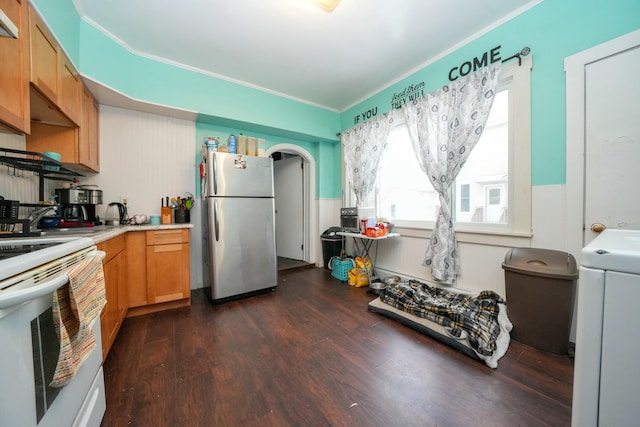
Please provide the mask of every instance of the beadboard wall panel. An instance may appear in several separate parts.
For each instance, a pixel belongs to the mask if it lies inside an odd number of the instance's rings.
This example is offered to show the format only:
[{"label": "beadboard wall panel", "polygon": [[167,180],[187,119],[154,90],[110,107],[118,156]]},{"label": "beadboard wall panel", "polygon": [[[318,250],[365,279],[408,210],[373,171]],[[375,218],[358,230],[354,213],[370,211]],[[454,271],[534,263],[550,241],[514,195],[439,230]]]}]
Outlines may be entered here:
[{"label": "beadboard wall panel", "polygon": [[[11,167],[3,165],[0,168],[0,195],[9,200],[17,200],[23,203],[36,203],[38,200],[38,179],[36,174],[26,171],[15,170]],[[19,150],[26,150],[26,139],[24,135],[19,135],[0,133],[0,147]],[[25,217],[29,214],[21,209],[20,214],[21,217]]]},{"label": "beadboard wall panel", "polygon": [[167,196],[172,197],[183,196],[188,192],[195,194],[196,169],[195,142],[195,122],[181,119],[108,106],[100,105],[100,153],[101,173],[88,175],[81,182],[98,185],[103,191],[104,206],[97,213],[103,216],[108,203],[126,200],[129,214],[160,215],[161,198]]}]

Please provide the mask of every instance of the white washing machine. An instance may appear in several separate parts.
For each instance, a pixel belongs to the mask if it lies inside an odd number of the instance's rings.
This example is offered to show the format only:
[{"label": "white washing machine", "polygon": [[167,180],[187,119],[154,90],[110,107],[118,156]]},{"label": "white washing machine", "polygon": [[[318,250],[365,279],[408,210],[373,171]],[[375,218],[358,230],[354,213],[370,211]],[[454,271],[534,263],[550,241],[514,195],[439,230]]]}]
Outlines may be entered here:
[{"label": "white washing machine", "polygon": [[617,426],[638,425],[640,418],[640,403],[636,392],[640,379],[640,335],[638,331],[640,324],[640,230],[606,230],[582,250],[578,289],[577,316],[572,415],[572,427],[599,426]]}]

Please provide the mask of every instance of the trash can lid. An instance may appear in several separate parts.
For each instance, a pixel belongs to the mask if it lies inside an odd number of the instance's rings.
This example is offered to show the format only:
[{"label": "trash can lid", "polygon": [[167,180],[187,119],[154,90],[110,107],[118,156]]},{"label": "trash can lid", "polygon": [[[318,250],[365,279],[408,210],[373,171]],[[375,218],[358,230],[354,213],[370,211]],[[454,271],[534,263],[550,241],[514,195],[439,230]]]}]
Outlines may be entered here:
[{"label": "trash can lid", "polygon": [[508,252],[502,265],[504,270],[536,276],[561,279],[578,279],[578,270],[576,260],[570,253],[548,249],[532,248],[512,248]]},{"label": "trash can lid", "polygon": [[329,237],[325,236],[321,236],[321,241],[332,242],[341,242],[342,240],[342,236],[335,236]]},{"label": "trash can lid", "polygon": [[327,229],[322,233],[321,237],[340,237],[342,236],[337,236],[336,233],[341,231],[341,228],[339,227],[331,227]]}]

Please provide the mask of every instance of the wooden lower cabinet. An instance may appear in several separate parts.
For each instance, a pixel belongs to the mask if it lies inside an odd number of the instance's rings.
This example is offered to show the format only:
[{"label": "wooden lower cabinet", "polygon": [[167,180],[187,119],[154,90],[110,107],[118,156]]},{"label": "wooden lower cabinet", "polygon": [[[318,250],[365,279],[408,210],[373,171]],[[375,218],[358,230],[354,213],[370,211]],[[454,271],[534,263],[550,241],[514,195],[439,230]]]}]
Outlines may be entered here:
[{"label": "wooden lower cabinet", "polygon": [[107,303],[100,316],[102,335],[102,350],[103,360],[105,359],[121,326],[123,320],[126,316],[129,304],[128,300],[127,281],[127,268],[126,245],[125,234],[100,243],[96,247],[106,253],[103,263]]},{"label": "wooden lower cabinet", "polygon": [[190,305],[190,273],[189,258],[190,254],[189,237],[189,229],[164,229],[158,230],[127,232],[127,238],[129,275],[128,276],[129,308],[128,317],[178,307]]}]

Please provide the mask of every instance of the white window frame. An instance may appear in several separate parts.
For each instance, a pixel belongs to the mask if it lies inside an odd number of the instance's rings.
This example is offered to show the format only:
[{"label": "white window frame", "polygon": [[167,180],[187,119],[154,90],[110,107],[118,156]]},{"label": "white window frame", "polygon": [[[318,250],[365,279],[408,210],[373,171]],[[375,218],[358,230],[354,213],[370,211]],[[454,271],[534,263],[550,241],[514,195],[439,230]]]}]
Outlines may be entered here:
[{"label": "white window frame", "polygon": [[[532,215],[531,200],[532,196],[531,179],[531,89],[530,78],[532,67],[532,56],[522,57],[521,66],[516,59],[503,67],[498,84],[498,90],[509,86],[509,124],[508,128],[509,142],[509,184],[507,190],[507,198],[510,202],[508,212],[509,224],[483,224],[459,222],[455,224],[457,239],[462,242],[502,245],[528,245],[532,234]],[[396,224],[394,231],[408,236],[430,238],[434,223],[430,221],[410,221]],[[354,202],[351,197],[351,192],[348,183],[344,182],[346,205],[352,206]],[[396,110],[397,119],[404,120],[399,110]],[[343,161],[343,177],[345,176]]]}]

